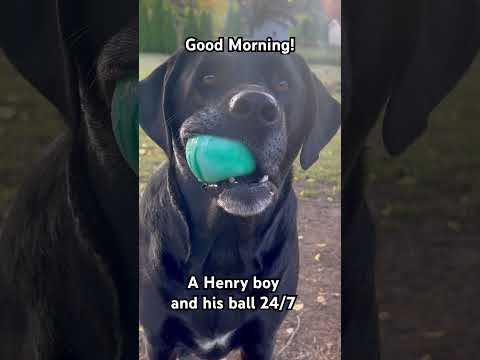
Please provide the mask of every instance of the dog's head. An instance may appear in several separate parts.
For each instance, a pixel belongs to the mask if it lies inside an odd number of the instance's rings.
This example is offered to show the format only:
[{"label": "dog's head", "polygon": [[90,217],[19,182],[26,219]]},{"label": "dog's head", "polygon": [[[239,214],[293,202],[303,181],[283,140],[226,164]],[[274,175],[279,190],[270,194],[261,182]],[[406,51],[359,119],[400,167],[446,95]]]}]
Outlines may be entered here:
[{"label": "dog's head", "polygon": [[339,104],[332,98],[301,57],[296,55],[224,53],[189,53],[182,50],[157,69],[146,79],[140,83],[140,122],[147,133],[166,153],[172,166],[176,167],[180,176],[194,178],[187,165],[185,150],[187,141],[195,135],[212,135],[227,138],[241,142],[251,151],[256,162],[256,169],[253,174],[224,181],[205,187],[227,213],[240,216],[250,216],[260,214],[273,203],[291,168],[293,161],[299,153],[302,167],[306,169],[316,161],[320,151],[337,131],[340,120]]}]

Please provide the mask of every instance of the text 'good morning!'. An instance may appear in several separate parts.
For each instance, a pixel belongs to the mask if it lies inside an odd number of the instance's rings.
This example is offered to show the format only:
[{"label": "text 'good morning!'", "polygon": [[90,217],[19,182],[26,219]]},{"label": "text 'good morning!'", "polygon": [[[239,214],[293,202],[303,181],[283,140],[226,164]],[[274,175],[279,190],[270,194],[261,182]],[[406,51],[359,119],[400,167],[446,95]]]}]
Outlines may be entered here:
[{"label": "text 'good morning!'", "polygon": [[223,51],[232,52],[266,52],[279,53],[286,55],[295,52],[295,38],[293,37],[286,41],[274,40],[270,37],[265,40],[255,40],[245,39],[242,37],[229,37],[225,38],[221,37],[216,40],[203,41],[193,37],[190,37],[185,40],[185,49],[190,52],[225,52]]}]

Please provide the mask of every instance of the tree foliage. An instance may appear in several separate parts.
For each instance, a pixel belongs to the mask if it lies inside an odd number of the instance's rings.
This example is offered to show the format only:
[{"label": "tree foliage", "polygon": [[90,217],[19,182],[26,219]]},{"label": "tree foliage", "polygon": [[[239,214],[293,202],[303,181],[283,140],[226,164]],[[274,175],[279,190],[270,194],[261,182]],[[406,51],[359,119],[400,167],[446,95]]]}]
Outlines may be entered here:
[{"label": "tree foliage", "polygon": [[170,53],[176,50],[177,46],[177,34],[174,11],[169,1],[165,0],[140,0],[139,9],[140,33],[139,40],[140,42],[139,46],[142,52],[151,52]]},{"label": "tree foliage", "polygon": [[197,19],[194,12],[194,9],[190,7],[187,11],[186,20],[185,18],[184,37],[185,39],[190,37],[194,37],[199,38],[199,27]]},{"label": "tree foliage", "polygon": [[204,40],[212,40],[214,36],[213,21],[211,14],[210,14],[205,11],[201,13],[199,23],[199,33],[198,35],[199,39]]},{"label": "tree foliage", "polygon": [[229,37],[235,37],[244,35],[243,26],[241,18],[241,16],[238,10],[233,7],[230,7],[228,11],[225,25],[224,36]]}]

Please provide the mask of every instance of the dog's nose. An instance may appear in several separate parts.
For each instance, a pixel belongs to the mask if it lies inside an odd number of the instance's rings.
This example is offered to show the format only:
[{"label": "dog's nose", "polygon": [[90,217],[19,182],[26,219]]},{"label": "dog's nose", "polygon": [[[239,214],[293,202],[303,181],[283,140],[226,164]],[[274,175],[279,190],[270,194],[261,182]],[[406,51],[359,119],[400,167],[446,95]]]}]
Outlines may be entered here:
[{"label": "dog's nose", "polygon": [[250,91],[242,91],[232,96],[229,102],[229,109],[230,113],[238,118],[257,118],[265,122],[269,123],[277,121],[280,117],[280,111],[278,103],[274,97],[266,92],[258,91]]}]

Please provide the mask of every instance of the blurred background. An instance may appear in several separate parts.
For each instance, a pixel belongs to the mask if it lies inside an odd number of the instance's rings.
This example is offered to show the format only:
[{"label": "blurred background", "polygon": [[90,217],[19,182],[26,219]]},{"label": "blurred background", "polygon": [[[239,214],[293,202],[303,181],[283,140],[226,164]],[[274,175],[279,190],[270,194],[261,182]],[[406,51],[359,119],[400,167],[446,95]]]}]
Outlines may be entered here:
[{"label": "blurred background", "polygon": [[367,199],[375,217],[378,235],[377,248],[377,282],[383,359],[396,360],[412,359],[421,360],[477,359],[480,340],[480,290],[478,284],[480,269],[480,193],[478,187],[480,183],[480,159],[478,155],[480,114],[480,56],[477,56],[469,71],[450,94],[435,110],[429,119],[429,127],[423,136],[401,156],[391,157],[386,153],[382,140],[382,131],[380,122],[370,136],[367,149],[368,179]]},{"label": "blurred background", "polygon": [[[220,36],[247,36],[255,26],[261,26],[264,19],[274,20],[281,29],[296,37],[296,52],[304,57],[312,70],[336,99],[340,102],[341,92],[341,43],[340,0],[287,1],[279,0],[272,1],[238,0],[140,0],[140,43],[139,72],[141,80],[146,77],[178,48],[183,46],[185,38],[192,36],[203,40],[216,39]],[[300,200],[298,217],[301,269],[297,303],[283,324],[276,340],[276,359],[340,360],[340,214],[340,194],[341,168],[340,147],[341,137],[339,132],[320,155],[320,160],[307,171],[301,170],[299,164],[295,162],[295,190]],[[165,159],[159,147],[140,130],[139,192],[142,192],[149,178]],[[238,354],[230,354],[229,360],[238,359]]]},{"label": "blurred background", "polygon": [[[386,359],[444,360],[477,358],[480,329],[480,292],[477,285],[480,263],[479,219],[480,213],[478,134],[480,103],[478,99],[480,79],[480,60],[478,58],[465,78],[433,114],[428,131],[408,152],[396,159],[386,155],[381,138],[381,127],[374,130],[369,142],[369,177],[368,198],[375,215],[379,235],[378,248],[378,281],[383,354]],[[340,151],[340,133],[331,143],[322,153],[320,161],[308,172],[296,171],[296,189],[300,199],[300,237],[302,252],[301,292],[297,306],[281,330],[277,347],[278,352],[291,340],[278,359],[339,359],[338,335],[339,281],[339,224],[331,219],[339,219]],[[29,84],[6,60],[0,48],[0,232],[3,218],[23,179],[51,142],[63,129],[61,117],[54,107]],[[185,33],[203,31],[207,38],[245,32],[249,25],[242,19],[241,6],[248,5],[248,1],[178,1],[140,0],[141,41],[140,72],[143,78],[183,42]],[[298,52],[307,59],[312,69],[336,97],[340,98],[340,51],[335,33],[340,29],[340,1],[335,0],[293,1],[295,25],[289,26],[289,32],[297,37]],[[141,190],[152,172],[164,159],[158,148],[142,134],[141,144]],[[164,34],[165,30],[175,35],[165,37],[170,43],[159,43],[152,34]]]}]

